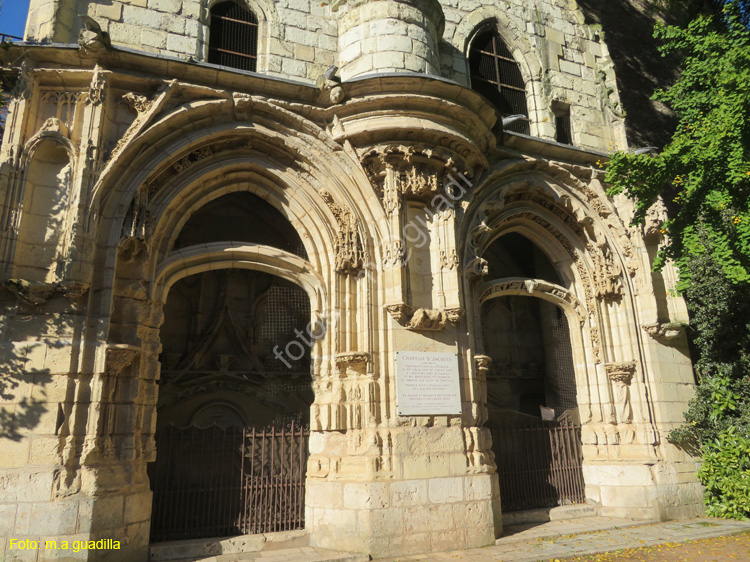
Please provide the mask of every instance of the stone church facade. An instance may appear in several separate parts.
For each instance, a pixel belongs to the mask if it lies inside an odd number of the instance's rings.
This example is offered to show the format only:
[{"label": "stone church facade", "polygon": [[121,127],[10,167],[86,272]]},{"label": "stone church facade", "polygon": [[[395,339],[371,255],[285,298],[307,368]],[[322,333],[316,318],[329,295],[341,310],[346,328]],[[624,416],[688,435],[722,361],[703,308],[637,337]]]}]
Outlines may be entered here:
[{"label": "stone church facade", "polygon": [[[489,424],[508,415],[539,416],[540,405],[579,422],[585,499],[605,515],[661,520],[697,515],[702,503],[694,459],[665,441],[669,430],[679,424],[694,382],[683,326],[688,318],[683,301],[673,293],[675,270],[651,271],[664,215],[655,210],[644,226],[630,227],[633,209],[626,197],[607,197],[602,168],[607,151],[628,148],[612,62],[601,32],[586,23],[574,0],[333,0],[328,2],[251,0],[32,0],[24,42],[0,52],[4,87],[11,95],[0,155],[3,386],[0,470],[0,533],[6,559],[14,560],[9,540],[122,540],[121,550],[70,552],[70,559],[146,561],[154,509],[149,465],[171,453],[158,440],[167,424],[265,425],[293,419],[310,425],[304,496],[305,526],[311,545],[383,556],[490,545],[502,529],[501,455],[494,452]],[[410,415],[398,401],[397,356],[407,352],[456,356],[458,410]],[[22,559],[45,560],[53,556],[42,549]]]}]

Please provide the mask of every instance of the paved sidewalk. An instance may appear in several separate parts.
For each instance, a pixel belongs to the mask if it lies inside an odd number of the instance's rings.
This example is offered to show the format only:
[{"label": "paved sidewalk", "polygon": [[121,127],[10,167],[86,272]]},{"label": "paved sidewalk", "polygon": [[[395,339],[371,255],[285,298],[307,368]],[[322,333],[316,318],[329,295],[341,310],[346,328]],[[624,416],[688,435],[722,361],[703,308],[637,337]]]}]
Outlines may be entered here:
[{"label": "paved sidewalk", "polygon": [[635,548],[673,542],[682,542],[750,531],[750,522],[742,522],[707,518],[644,524],[633,520],[602,517],[593,517],[579,520],[556,521],[543,524],[508,527],[504,536],[496,541],[496,545],[483,548],[417,555],[382,558],[377,562],[409,562],[414,561],[451,562],[534,562],[600,553],[627,548]]}]

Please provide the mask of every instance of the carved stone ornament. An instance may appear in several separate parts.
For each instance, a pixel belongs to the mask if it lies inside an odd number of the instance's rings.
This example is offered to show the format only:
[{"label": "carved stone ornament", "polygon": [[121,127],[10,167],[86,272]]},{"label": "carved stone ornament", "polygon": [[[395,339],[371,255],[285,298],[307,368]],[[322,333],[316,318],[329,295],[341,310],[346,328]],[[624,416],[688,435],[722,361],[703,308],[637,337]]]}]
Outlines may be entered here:
[{"label": "carved stone ornament", "polygon": [[444,329],[448,320],[448,316],[445,311],[431,309],[419,308],[414,313],[408,323],[407,328],[416,331],[440,331]]},{"label": "carved stone ornament", "polygon": [[672,341],[680,337],[680,335],[684,332],[685,326],[679,323],[665,323],[653,322],[655,323],[643,324],[642,327],[652,338],[663,343]]},{"label": "carved stone ornament", "polygon": [[325,190],[321,190],[320,195],[326,203],[337,221],[339,229],[337,233],[335,263],[336,271],[341,274],[349,274],[356,273],[363,269],[365,261],[365,257],[360,238],[358,221],[351,210],[336,203],[330,193]]},{"label": "carved stone ornament", "polygon": [[457,268],[459,263],[459,259],[457,253],[455,249],[451,249],[450,251],[442,250],[440,251],[441,265],[442,268],[452,270]]},{"label": "carved stone ornament", "polygon": [[394,303],[396,304],[385,305],[385,309],[391,316],[394,320],[400,324],[404,324],[410,317],[413,311],[413,309],[408,305],[404,303]]},{"label": "carved stone ornament", "polygon": [[492,357],[485,355],[475,355],[474,358],[476,366],[477,372],[481,374],[482,376],[486,376],[486,374],[489,370],[492,363]]},{"label": "carved stone ornament", "polygon": [[612,384],[614,393],[615,409],[616,416],[619,423],[631,423],[633,418],[632,411],[630,391],[630,385],[635,369],[635,362],[621,362],[617,363],[606,363],[604,366],[608,377]]},{"label": "carved stone ornament", "polygon": [[187,169],[196,163],[210,157],[214,154],[214,149],[210,146],[205,146],[196,150],[181,158],[173,164],[173,169],[178,173],[179,173]]},{"label": "carved stone ornament", "polygon": [[464,267],[464,275],[471,281],[480,281],[488,272],[488,262],[483,258],[477,256],[469,260]]},{"label": "carved stone ornament", "polygon": [[78,15],[84,24],[84,28],[80,32],[78,43],[82,49],[94,51],[98,50],[105,49],[111,46],[111,42],[109,34],[102,30],[98,22],[89,16],[85,15]]},{"label": "carved stone ornament", "polygon": [[351,372],[358,374],[365,374],[370,360],[369,354],[362,352],[348,352],[337,354],[335,357],[336,366],[342,376]]},{"label": "carved stone ornament", "polygon": [[[414,199],[426,201],[438,195],[445,195],[450,192],[451,186],[458,186],[464,191],[472,187],[470,178],[474,176],[467,168],[463,157],[450,150],[419,145],[394,145],[377,146],[361,155],[361,162],[373,185],[380,192],[386,212],[391,214],[401,209],[401,198]],[[459,183],[456,177],[461,178],[465,185]],[[451,194],[452,199],[456,198]]]},{"label": "carved stone ornament", "polygon": [[104,71],[102,67],[98,65],[96,65],[91,81],[87,98],[88,103],[95,106],[100,105],[104,99],[106,82],[104,76]]},{"label": "carved stone ornament", "polygon": [[521,295],[525,293],[529,295],[544,295],[553,302],[570,305],[575,312],[581,326],[585,326],[586,313],[583,305],[574,294],[563,287],[540,279],[516,278],[502,278],[483,285],[479,300],[481,304],[489,299],[507,295]]},{"label": "carved stone ornament", "polygon": [[121,374],[127,367],[131,365],[141,350],[137,347],[125,344],[108,344],[106,352],[106,361],[105,370],[108,375],[117,376]]},{"label": "carved stone ornament", "polygon": [[85,283],[76,282],[56,283],[47,283],[35,282],[22,279],[9,279],[3,283],[3,287],[10,292],[22,303],[34,306],[39,306],[47,303],[48,300],[58,295],[66,297],[69,301],[74,302],[87,292],[89,285]]},{"label": "carved stone ornament", "polygon": [[464,313],[464,309],[459,307],[452,308],[444,309],[447,317],[447,321],[452,324],[459,324],[460,320]]},{"label": "carved stone ornament", "polygon": [[29,72],[30,66],[26,60],[24,60],[18,69],[18,78],[11,92],[11,98],[18,100],[26,100],[30,96],[32,88],[31,79]]},{"label": "carved stone ornament", "polygon": [[403,241],[399,240],[395,240],[390,243],[386,243],[382,249],[383,259],[383,267],[385,268],[402,267],[406,261],[406,254]]},{"label": "carved stone ornament", "polygon": [[154,102],[145,96],[129,92],[122,97],[122,103],[135,110],[139,113],[145,113],[149,109]]}]

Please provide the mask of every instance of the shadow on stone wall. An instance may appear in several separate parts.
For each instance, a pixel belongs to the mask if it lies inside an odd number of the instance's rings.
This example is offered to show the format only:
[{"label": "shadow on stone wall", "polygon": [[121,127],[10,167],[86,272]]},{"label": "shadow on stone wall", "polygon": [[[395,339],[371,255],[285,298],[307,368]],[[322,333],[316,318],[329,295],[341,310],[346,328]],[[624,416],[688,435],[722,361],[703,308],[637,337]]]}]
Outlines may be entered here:
[{"label": "shadow on stone wall", "polygon": [[[61,319],[59,314],[43,314],[38,306],[18,302],[5,294],[0,297],[0,309],[3,315],[0,342],[0,438],[20,442],[31,434],[56,435],[61,428],[64,418],[63,409],[67,402],[70,388],[68,375],[62,374],[70,370],[71,354],[67,322]],[[52,376],[52,372],[60,372],[60,376]]]},{"label": "shadow on stone wall", "polygon": [[626,121],[627,138],[631,147],[648,146],[664,146],[670,139],[677,123],[675,114],[664,105],[650,99],[656,89],[669,87],[675,80],[678,74],[674,58],[663,58],[657,49],[659,42],[652,37],[655,21],[669,21],[667,15],[649,2],[642,0],[577,0],[588,24],[600,24],[604,33],[604,38],[613,59],[621,101],[627,114]]},{"label": "shadow on stone wall", "polygon": [[53,380],[46,369],[25,371],[26,358],[23,353],[16,353],[10,350],[11,346],[7,345],[3,350],[0,362],[0,369],[2,376],[0,387],[0,438],[21,441],[24,437],[25,430],[33,430],[47,411],[49,407],[44,390],[44,386]]}]

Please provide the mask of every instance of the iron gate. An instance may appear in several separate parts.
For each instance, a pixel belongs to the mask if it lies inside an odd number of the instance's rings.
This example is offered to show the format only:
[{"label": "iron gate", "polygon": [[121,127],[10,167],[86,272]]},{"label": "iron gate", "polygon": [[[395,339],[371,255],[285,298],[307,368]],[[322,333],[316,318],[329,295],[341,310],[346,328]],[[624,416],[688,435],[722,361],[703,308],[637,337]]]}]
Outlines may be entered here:
[{"label": "iron gate", "polygon": [[493,449],[499,477],[502,511],[515,511],[538,508],[553,507],[560,505],[586,503],[582,470],[581,427],[567,419],[550,422],[535,419],[512,418],[498,421],[489,425],[493,441]]},{"label": "iron gate", "polygon": [[151,528],[151,542],[284,531],[304,528],[304,503],[306,466],[308,455],[309,428],[293,424],[289,426],[259,429],[230,427],[226,429],[215,426],[206,429],[169,427],[159,435],[157,459],[152,468],[153,506]]}]

